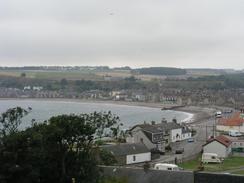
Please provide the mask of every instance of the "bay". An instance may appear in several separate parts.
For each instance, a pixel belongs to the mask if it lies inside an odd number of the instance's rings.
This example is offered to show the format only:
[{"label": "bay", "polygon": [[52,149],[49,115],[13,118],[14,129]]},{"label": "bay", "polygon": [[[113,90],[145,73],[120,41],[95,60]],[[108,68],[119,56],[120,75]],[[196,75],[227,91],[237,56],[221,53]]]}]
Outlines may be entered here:
[{"label": "bay", "polygon": [[110,111],[114,114],[120,116],[120,122],[124,124],[123,128],[127,129],[137,124],[145,123],[143,121],[149,122],[153,121],[160,122],[164,118],[168,121],[172,121],[173,118],[176,118],[178,122],[186,121],[190,119],[193,115],[189,113],[169,110],[163,111],[159,108],[146,107],[138,106],[122,105],[109,103],[85,102],[80,101],[56,100],[47,100],[23,99],[25,100],[17,99],[8,99],[4,100],[0,100],[0,113],[5,112],[7,109],[18,106],[25,108],[31,107],[32,109],[31,113],[23,119],[21,127],[23,129],[31,125],[31,120],[34,119],[38,122],[42,122],[49,119],[50,117],[62,114],[68,114],[75,113],[73,114],[87,113],[91,113],[95,111],[100,112],[105,112]]}]

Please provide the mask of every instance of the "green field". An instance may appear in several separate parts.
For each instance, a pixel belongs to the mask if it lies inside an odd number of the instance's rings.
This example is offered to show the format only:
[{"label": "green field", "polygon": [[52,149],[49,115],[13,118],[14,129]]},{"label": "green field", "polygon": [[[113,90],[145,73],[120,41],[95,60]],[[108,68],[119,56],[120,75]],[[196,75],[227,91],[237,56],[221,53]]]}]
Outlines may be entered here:
[{"label": "green field", "polygon": [[26,77],[28,78],[43,79],[59,80],[63,78],[65,78],[69,80],[82,80],[80,79],[89,80],[100,80],[104,77],[98,75],[95,73],[87,71],[38,71],[26,71],[22,70],[24,71],[0,71],[0,76],[7,76],[18,77],[22,74],[20,73],[26,73]]},{"label": "green field", "polygon": [[[244,167],[244,157],[229,157],[231,158],[227,158],[222,162],[224,163],[218,164],[204,164],[204,169],[205,171],[218,172],[229,170],[236,169],[243,167]],[[200,155],[199,157],[193,160],[179,164],[179,166],[187,170],[197,170],[200,164],[201,159]],[[242,170],[241,173],[243,173]]]}]

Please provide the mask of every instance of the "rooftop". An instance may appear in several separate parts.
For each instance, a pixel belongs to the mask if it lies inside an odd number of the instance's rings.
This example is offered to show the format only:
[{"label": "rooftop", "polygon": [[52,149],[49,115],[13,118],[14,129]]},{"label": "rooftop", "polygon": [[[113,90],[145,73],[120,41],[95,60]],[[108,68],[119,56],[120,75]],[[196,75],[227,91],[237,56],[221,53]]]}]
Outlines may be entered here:
[{"label": "rooftop", "polygon": [[223,135],[219,136],[218,136],[214,138],[209,139],[205,145],[204,143],[204,146],[214,141],[217,141],[227,147],[229,147],[231,145],[232,141],[230,139]]},{"label": "rooftop", "polygon": [[131,130],[132,130],[137,127],[139,127],[148,132],[153,133],[164,133],[170,130],[175,129],[180,129],[183,127],[179,124],[174,122],[168,122],[170,123],[164,122],[163,123],[153,124],[143,124],[134,126]]},{"label": "rooftop", "polygon": [[135,154],[147,153],[150,152],[144,144],[140,143],[135,143],[131,144],[127,143],[121,143],[123,144],[111,145],[107,146],[103,146],[102,148],[110,152],[115,156],[121,156]]},{"label": "rooftop", "polygon": [[228,118],[221,118],[218,123],[218,125],[231,126],[242,126],[244,122],[243,114],[239,112],[236,113],[232,116]]}]

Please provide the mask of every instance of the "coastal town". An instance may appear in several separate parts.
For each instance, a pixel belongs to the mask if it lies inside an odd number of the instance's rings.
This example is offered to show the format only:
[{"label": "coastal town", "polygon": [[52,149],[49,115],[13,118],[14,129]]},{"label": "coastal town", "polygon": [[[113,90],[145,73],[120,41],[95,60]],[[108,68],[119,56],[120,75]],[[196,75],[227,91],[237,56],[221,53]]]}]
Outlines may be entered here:
[{"label": "coastal town", "polygon": [[158,103],[162,105],[180,106],[191,105],[212,106],[216,105],[219,106],[223,105],[233,107],[241,106],[244,101],[244,89],[233,90],[233,89],[222,91],[209,90],[205,89],[204,91],[198,90],[188,90],[169,88],[165,88],[161,91],[155,92],[144,91],[140,89],[138,90],[133,89],[125,90],[113,90],[109,91],[95,90],[89,90],[81,92],[61,90],[54,90],[56,91],[46,89],[42,86],[28,85],[22,88],[0,87],[0,98],[26,98],[49,99],[74,99],[87,100],[108,101],[129,102],[154,103]]},{"label": "coastal town", "polygon": [[[193,183],[198,177],[202,178],[206,176],[211,176],[207,173],[212,172],[220,174],[224,176],[228,175],[235,176],[244,174],[244,93],[244,88],[227,87],[223,90],[216,82],[212,87],[212,77],[210,81],[207,76],[196,82],[196,79],[185,79],[173,78],[146,81],[136,78],[138,75],[120,78],[104,76],[102,81],[80,79],[75,81],[61,77],[54,80],[47,78],[43,79],[30,77],[30,71],[26,71],[14,77],[6,75],[0,76],[0,102],[5,100],[4,104],[11,107],[15,100],[18,106],[20,101],[25,101],[25,106],[29,103],[28,111],[32,112],[31,100],[48,107],[45,102],[53,103],[53,106],[58,105],[66,101],[76,104],[77,107],[83,103],[96,105],[111,104],[111,111],[113,105],[134,106],[142,106],[150,108],[155,108],[161,111],[161,120],[143,120],[139,121],[134,118],[128,118],[124,127],[123,121],[118,122],[108,120],[101,120],[96,128],[93,135],[93,142],[90,148],[98,148],[95,156],[99,167],[102,168],[106,177],[112,177],[123,178],[125,172],[130,181],[136,179],[135,175],[143,173],[144,176],[149,176],[144,182],[149,182],[153,179],[146,173],[149,172],[157,177],[159,177],[163,175],[167,177],[172,173],[180,177],[184,176],[188,177],[188,182]],[[184,112],[188,118],[184,119],[180,118],[177,113],[170,119],[165,115],[171,111]],[[198,82],[207,83],[207,87],[203,89],[197,84],[191,85]],[[31,123],[33,127],[26,126],[27,128],[34,128],[38,121],[32,118]],[[187,87],[179,87],[174,85],[175,81],[178,85],[182,82],[186,82]],[[237,74],[238,80],[241,80],[242,75]],[[109,117],[111,114],[105,115],[102,119]],[[100,111],[95,111],[93,118]],[[69,71],[70,77],[74,71]],[[12,101],[10,106],[7,101]],[[211,76],[219,78],[223,76]],[[12,73],[10,69],[7,74]],[[109,121],[113,123],[104,124]],[[159,183],[156,179],[154,183]],[[166,170],[166,174],[162,173]],[[64,73],[67,74],[65,69]]]}]

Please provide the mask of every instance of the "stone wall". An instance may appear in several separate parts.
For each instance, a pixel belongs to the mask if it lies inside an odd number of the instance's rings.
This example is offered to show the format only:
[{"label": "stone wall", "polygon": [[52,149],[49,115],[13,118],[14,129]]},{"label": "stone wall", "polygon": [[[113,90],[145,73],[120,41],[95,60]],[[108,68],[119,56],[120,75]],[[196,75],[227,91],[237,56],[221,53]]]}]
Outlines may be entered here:
[{"label": "stone wall", "polygon": [[101,167],[103,171],[103,175],[109,177],[117,177],[124,178],[128,180],[128,183],[240,183],[244,182],[244,176],[239,176],[224,174],[205,173],[201,172],[179,171],[172,171],[152,170],[144,171],[144,170],[140,168],[108,167]]},{"label": "stone wall", "polygon": [[239,176],[223,174],[204,173],[195,173],[194,177],[195,183],[243,183],[244,181],[244,176]]},{"label": "stone wall", "polygon": [[128,179],[128,183],[194,183],[193,174],[192,172],[169,171],[155,170],[149,170],[145,172],[143,169],[127,168],[104,167],[103,167],[103,172],[104,176],[114,176]]}]

